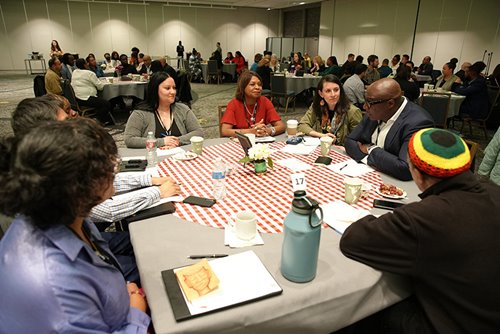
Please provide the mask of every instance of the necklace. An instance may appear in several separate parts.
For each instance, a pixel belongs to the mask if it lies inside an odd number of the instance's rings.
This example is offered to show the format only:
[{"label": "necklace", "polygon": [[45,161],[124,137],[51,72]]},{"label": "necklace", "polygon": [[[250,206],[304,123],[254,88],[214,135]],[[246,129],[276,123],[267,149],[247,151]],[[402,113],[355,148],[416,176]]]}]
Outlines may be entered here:
[{"label": "necklace", "polygon": [[164,131],[164,132],[161,133],[161,135],[168,136],[172,135],[171,134],[171,129],[173,122],[173,115],[171,110],[170,113],[170,125],[167,129],[167,126],[166,128],[159,113],[158,109],[156,109],[155,112],[158,119]]},{"label": "necklace", "polygon": [[249,123],[247,116],[247,122],[249,126],[250,128],[250,126],[255,124],[256,117],[257,105],[257,101],[254,106],[252,114],[248,109],[248,108],[246,104],[246,101],[245,101],[243,102],[246,113],[250,116],[250,121]]}]

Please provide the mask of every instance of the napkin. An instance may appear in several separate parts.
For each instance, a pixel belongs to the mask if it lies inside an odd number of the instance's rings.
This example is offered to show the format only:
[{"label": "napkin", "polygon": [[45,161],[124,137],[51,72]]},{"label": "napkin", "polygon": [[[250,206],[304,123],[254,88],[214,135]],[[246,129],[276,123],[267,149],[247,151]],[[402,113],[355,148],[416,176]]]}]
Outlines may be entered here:
[{"label": "napkin", "polygon": [[280,165],[289,169],[293,172],[303,171],[312,168],[312,166],[295,158],[289,158],[287,159],[283,159],[275,161],[276,164]]},{"label": "napkin", "polygon": [[374,169],[362,163],[358,163],[353,160],[344,161],[344,162],[333,164],[326,167],[337,173],[343,174],[352,177],[357,177],[368,173],[374,171]]},{"label": "napkin", "polygon": [[176,148],[168,149],[163,149],[157,148],[157,156],[160,157],[169,156],[183,152],[185,151],[183,149],[179,147],[174,147]]},{"label": "napkin", "polygon": [[306,136],[304,136],[303,139],[303,144],[307,146],[318,146],[321,144],[320,139],[321,138]]},{"label": "napkin", "polygon": [[236,235],[236,232],[234,227],[229,225],[225,228],[225,232],[224,236],[225,236],[224,244],[232,248],[238,248],[251,246],[256,245],[262,245],[265,243],[264,242],[258,231],[257,232],[254,238],[250,240],[243,240],[239,239]]},{"label": "napkin", "polygon": [[303,144],[292,145],[288,144],[290,145],[285,145],[281,150],[281,152],[286,153],[292,154],[309,155],[316,149],[316,146],[307,146]]},{"label": "napkin", "polygon": [[343,201],[338,200],[330,203],[320,205],[323,211],[323,221],[339,233],[343,234],[346,229],[354,222],[370,214],[367,210],[359,209],[351,206]]}]

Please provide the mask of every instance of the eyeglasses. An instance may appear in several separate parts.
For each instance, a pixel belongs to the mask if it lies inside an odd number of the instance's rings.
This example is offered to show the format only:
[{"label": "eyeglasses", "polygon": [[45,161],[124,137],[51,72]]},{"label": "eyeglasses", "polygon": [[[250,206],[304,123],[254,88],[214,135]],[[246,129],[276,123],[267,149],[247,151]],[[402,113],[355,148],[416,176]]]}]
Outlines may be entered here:
[{"label": "eyeglasses", "polygon": [[369,101],[365,98],[365,103],[368,107],[372,107],[371,106],[387,102],[393,99],[394,98],[385,99],[383,100]]}]

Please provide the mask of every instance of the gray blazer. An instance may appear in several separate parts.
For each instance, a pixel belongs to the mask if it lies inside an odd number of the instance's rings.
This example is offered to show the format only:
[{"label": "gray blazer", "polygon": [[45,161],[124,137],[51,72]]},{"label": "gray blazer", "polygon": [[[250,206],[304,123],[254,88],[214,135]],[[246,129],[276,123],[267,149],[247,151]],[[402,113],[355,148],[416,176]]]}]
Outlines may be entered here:
[{"label": "gray blazer", "polygon": [[[134,110],[130,116],[127,122],[124,134],[124,139],[125,143],[128,148],[145,148],[145,140],[149,131],[155,132],[155,121],[154,112],[150,111]],[[173,112],[173,117],[178,128],[182,135],[179,137],[181,146],[182,145],[190,144],[190,138],[193,136],[203,136],[203,131],[191,109],[182,103],[176,103],[171,106],[171,112]],[[164,146],[164,138],[157,138],[157,147],[161,147]]]}]

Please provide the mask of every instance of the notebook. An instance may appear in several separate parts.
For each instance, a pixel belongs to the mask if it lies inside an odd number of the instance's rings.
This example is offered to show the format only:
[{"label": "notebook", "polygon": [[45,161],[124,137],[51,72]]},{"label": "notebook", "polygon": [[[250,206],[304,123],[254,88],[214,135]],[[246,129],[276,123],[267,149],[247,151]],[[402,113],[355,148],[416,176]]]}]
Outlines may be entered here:
[{"label": "notebook", "polygon": [[186,298],[176,278],[175,272],[183,268],[177,268],[166,270],[161,272],[162,277],[166,290],[176,321],[181,321],[243,304],[278,295],[282,293],[282,289],[263,264],[257,255],[252,251],[248,251],[221,258],[214,259],[209,262],[211,268],[220,281],[217,289],[191,302]]}]

